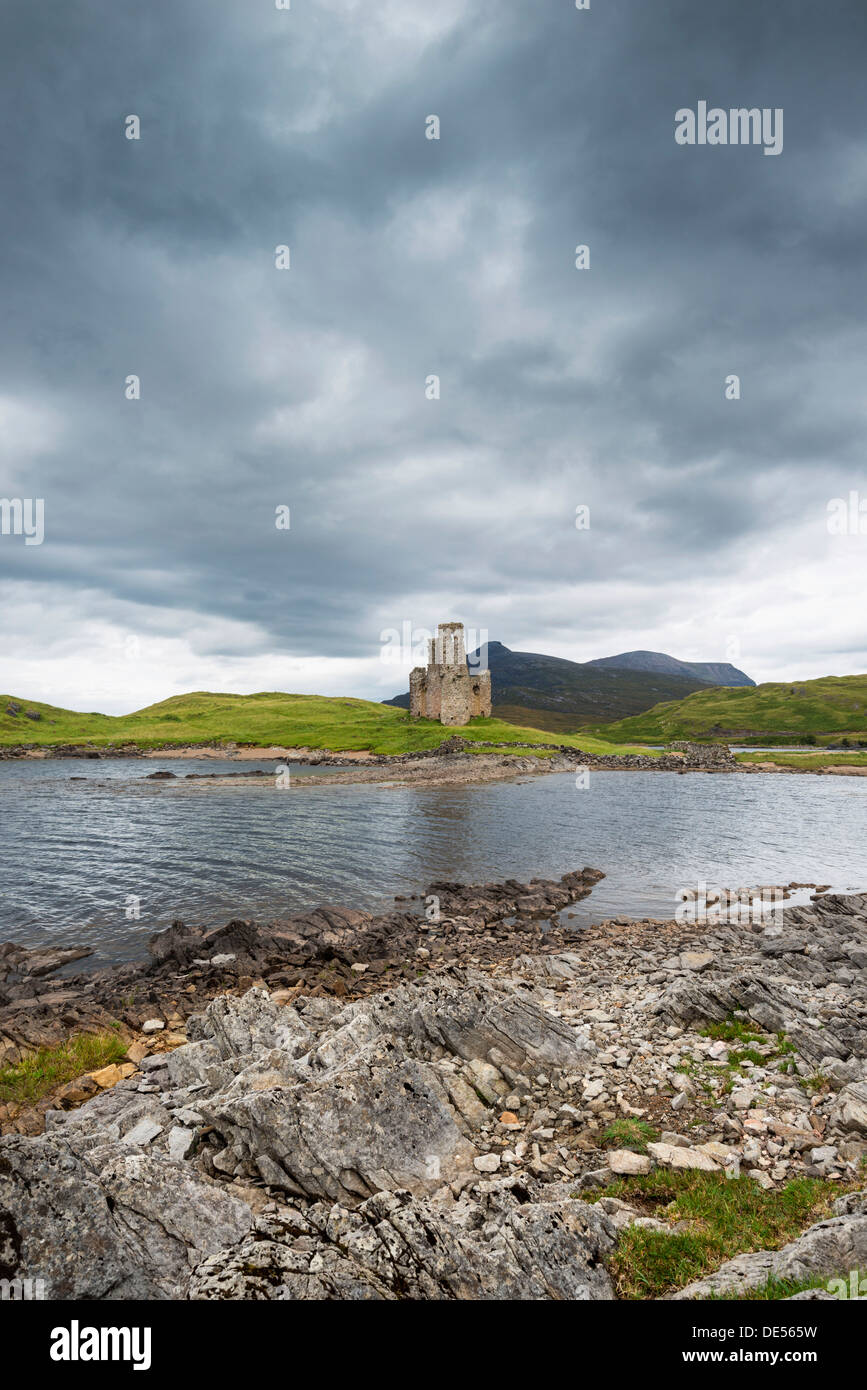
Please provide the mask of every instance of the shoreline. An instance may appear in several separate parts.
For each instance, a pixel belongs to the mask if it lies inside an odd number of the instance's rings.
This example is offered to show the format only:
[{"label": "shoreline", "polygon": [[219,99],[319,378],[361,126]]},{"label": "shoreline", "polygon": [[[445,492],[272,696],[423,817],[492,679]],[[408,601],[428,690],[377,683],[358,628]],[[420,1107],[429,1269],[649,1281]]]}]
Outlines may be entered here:
[{"label": "shoreline", "polygon": [[[476,744],[454,737],[434,749],[394,755],[365,753],[335,754],[301,748],[294,749],[271,746],[262,750],[260,761],[275,758],[273,774],[262,771],[182,774],[164,770],[147,774],[147,780],[162,785],[200,786],[204,788],[264,786],[266,778],[276,774],[278,767],[289,771],[288,785],[281,784],[281,790],[375,782],[392,786],[478,784],[530,776],[583,771],[628,771],[730,773],[739,769],[729,749],[691,747],[688,751],[654,756],[633,754],[619,755],[593,754],[564,745]],[[198,758],[198,752],[186,746],[169,753],[151,751],[135,756],[142,761],[186,761]],[[241,762],[255,762],[254,748],[213,750],[206,757]],[[335,770],[326,779],[291,778],[292,766],[319,767]],[[46,760],[71,761],[80,758],[95,762],[104,760],[101,754],[63,751]]]},{"label": "shoreline", "polygon": [[[475,960],[490,961],[516,955],[524,948],[552,949],[579,934],[549,919],[583,900],[605,875],[599,870],[586,868],[564,874],[560,879],[466,885],[446,881],[432,883],[419,895],[394,897],[394,909],[377,914],[329,903],[289,918],[264,921],[232,919],[220,925],[188,926],[180,920],[149,937],[147,954],[136,960],[53,979],[46,978],[91,954],[88,948],[19,947],[0,943],[0,1068],[13,1065],[40,1046],[61,1044],[77,1031],[91,1032],[119,1024],[125,1037],[142,1040],[142,1026],[155,1016],[163,1021],[151,1043],[174,1037],[190,1015],[220,993],[257,984],[357,998],[385,986],[387,975],[396,978],[461,961],[470,943]],[[424,912],[432,897],[444,922],[431,925]],[[0,1134],[10,1120],[0,1112]],[[496,936],[485,935],[496,926]]]},{"label": "shoreline", "polygon": [[[415,786],[436,787],[455,785],[472,785],[549,775],[576,773],[580,770],[597,771],[677,773],[694,772],[729,772],[735,770],[724,766],[685,767],[682,762],[624,758],[614,759],[584,755],[551,754],[547,755],[487,753],[453,753],[442,755],[404,755],[384,761],[350,765],[323,759],[307,762],[298,761],[301,765],[335,769],[326,777],[305,776],[292,778],[289,766],[289,782],[281,789],[295,791],[363,784],[376,784],[395,789]],[[183,775],[161,772],[149,776],[166,787],[199,785],[202,790],[236,787],[266,786],[275,773],[196,773]]]},{"label": "shoreline", "polygon": [[[0,747],[0,761],[199,761],[216,760],[242,763],[273,760],[275,764],[292,765],[340,769],[327,783],[388,782],[401,786],[422,782],[431,785],[492,781],[519,775],[539,775],[585,768],[589,770],[813,775],[818,776],[867,776],[867,764],[829,763],[817,766],[798,766],[775,761],[742,762],[723,744],[686,744],[685,751],[612,755],[592,753],[561,744],[486,743],[453,737],[434,749],[397,754],[377,754],[365,749],[338,752],[301,745],[186,744],[148,750],[130,745],[107,749],[83,745]],[[229,778],[240,781],[238,774],[206,774],[186,774],[185,780],[208,780],[226,786]],[[251,773],[245,785],[250,785],[257,774]],[[822,756],[814,751],[806,756]]]}]

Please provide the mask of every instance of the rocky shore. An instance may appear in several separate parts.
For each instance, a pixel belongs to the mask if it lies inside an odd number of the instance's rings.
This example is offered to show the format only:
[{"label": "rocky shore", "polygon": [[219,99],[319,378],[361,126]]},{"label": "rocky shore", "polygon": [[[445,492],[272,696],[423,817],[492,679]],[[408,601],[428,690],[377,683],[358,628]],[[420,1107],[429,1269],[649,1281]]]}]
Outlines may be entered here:
[{"label": "rocky shore", "polygon": [[769,774],[857,777],[867,776],[867,767],[856,763],[797,765],[768,761],[740,763],[726,744],[672,743],[664,753],[595,754],[564,744],[481,743],[454,736],[433,749],[401,754],[378,754],[363,750],[337,753],[305,747],[256,746],[220,743],[166,745],[158,749],[144,749],[136,745],[109,745],[97,749],[87,745],[10,745],[0,748],[0,761],[52,760],[99,762],[106,759],[145,760],[272,762],[269,770],[244,768],[236,772],[192,773],[161,772],[148,775],[152,780],[210,785],[265,785],[280,766],[319,767],[335,770],[327,779],[295,778],[291,785],[296,789],[361,782],[427,786],[488,782],[513,777],[589,770]]},{"label": "rocky shore", "polygon": [[[34,1048],[58,1044],[74,1032],[94,1032],[119,1024],[124,1037],[132,1039],[156,1016],[166,1027],[155,1030],[177,1038],[188,1017],[225,990],[241,991],[256,984],[343,999],[367,994],[391,979],[409,978],[462,961],[485,965],[529,950],[561,948],[575,933],[551,918],[586,897],[603,874],[588,868],[564,875],[561,880],[464,885],[447,882],[432,883],[418,898],[395,900],[395,910],[379,916],[344,906],[325,906],[299,916],[262,923],[235,919],[219,927],[206,928],[178,922],[150,938],[148,960],[51,980],[49,974],[88,954],[87,950],[42,948],[31,951],[11,943],[0,947],[0,1066],[13,1065]],[[42,1126],[39,1112],[11,1118],[0,1109],[0,1126]]]},{"label": "rocky shore", "polygon": [[[645,771],[687,773],[720,773],[867,776],[867,766],[840,764],[794,766],[769,760],[758,763],[739,762],[726,744],[673,743],[661,754],[597,754],[561,744],[481,743],[454,736],[433,749],[401,754],[378,754],[363,750],[338,753],[304,747],[252,746],[232,744],[167,745],[159,749],[143,749],[135,745],[111,745],[97,749],[84,745],[20,745],[0,747],[0,760],[87,761],[97,763],[106,759],[184,761],[228,760],[240,763],[271,762],[270,769],[240,767],[236,772],[189,773],[165,771],[148,774],[150,781],[188,785],[199,783],[204,787],[266,785],[279,768],[289,768],[292,789],[307,790],[346,783],[386,783],[396,786],[483,783],[517,777],[579,771]],[[292,767],[321,767],[332,771],[327,779],[291,777]],[[79,774],[69,780],[83,780]]]},{"label": "rocky shore", "polygon": [[[7,1050],[26,1046],[24,1028],[69,1029],[112,1013],[135,1033],[133,1072],[81,1104],[71,1095],[46,1111],[43,1134],[9,1133],[0,1141],[0,1277],[42,1277],[54,1298],[333,1299],[609,1299],[616,1296],[609,1265],[630,1229],[676,1230],[664,1209],[651,1215],[640,1197],[599,1195],[617,1178],[627,1185],[654,1171],[734,1175],[771,1193],[804,1174],[840,1186],[833,1213],[780,1250],[748,1250],[675,1294],[680,1299],[755,1287],[771,1276],[834,1276],[867,1265],[867,1197],[858,1188],[867,1147],[867,895],[824,895],[782,911],[782,920],[719,924],[614,920],[574,933],[565,914],[601,875],[586,869],[549,884],[430,885],[421,902],[379,917],[332,907],[278,924],[231,923],[212,932],[177,925],[151,941],[151,962],[134,976],[122,970],[45,985],[19,956],[7,979],[0,1023]],[[648,1142],[620,1144],[623,1126],[640,1124]]]},{"label": "rocky shore", "polygon": [[[225,758],[241,761],[262,760],[309,766],[352,769],[353,780],[379,780],[396,773],[404,777],[443,777],[459,768],[481,777],[483,768],[502,767],[512,772],[522,764],[537,771],[564,771],[579,765],[606,769],[679,771],[688,770],[735,770],[738,764],[726,745],[674,744],[671,752],[655,756],[648,754],[604,755],[588,753],[567,744],[470,741],[455,735],[434,748],[402,754],[377,754],[366,751],[335,753],[329,750],[270,746],[257,749],[235,744],[167,745],[157,750],[145,750],[133,745],[111,745],[98,749],[85,745],[12,745],[0,748],[0,760],[38,758],[50,760],[159,759]],[[198,778],[212,774],[186,774]]]}]

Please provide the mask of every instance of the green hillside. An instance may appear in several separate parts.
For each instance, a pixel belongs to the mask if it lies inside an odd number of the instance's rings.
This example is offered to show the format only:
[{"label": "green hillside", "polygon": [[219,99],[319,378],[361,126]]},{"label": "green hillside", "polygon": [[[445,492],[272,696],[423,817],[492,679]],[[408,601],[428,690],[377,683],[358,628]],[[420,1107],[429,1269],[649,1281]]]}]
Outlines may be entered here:
[{"label": "green hillside", "polygon": [[494,702],[492,708],[493,716],[501,721],[517,726],[525,726],[546,731],[550,741],[561,742],[561,735],[571,735],[583,721],[573,713],[558,713],[548,710],[513,704]]},{"label": "green hillside", "polygon": [[867,739],[867,674],[842,677],[829,677],[792,683],[770,683],[744,688],[714,688],[695,692],[681,700],[659,704],[644,713],[592,729],[598,736],[613,740],[661,743],[682,739],[743,743],[796,744],[800,742],[839,743],[844,737],[855,743]]},{"label": "green hillside", "polygon": [[267,692],[248,695],[197,692],[169,699],[126,716],[80,713],[6,695],[0,696],[0,746],[84,744],[99,748],[132,744],[151,750],[171,744],[234,743],[256,745],[302,746],[339,752],[361,750],[392,754],[431,749],[456,733],[469,740],[503,742],[562,742],[589,752],[622,752],[591,734],[553,736],[548,731],[515,726],[497,719],[477,719],[461,729],[451,729],[429,720],[411,721],[406,710],[364,700]]}]

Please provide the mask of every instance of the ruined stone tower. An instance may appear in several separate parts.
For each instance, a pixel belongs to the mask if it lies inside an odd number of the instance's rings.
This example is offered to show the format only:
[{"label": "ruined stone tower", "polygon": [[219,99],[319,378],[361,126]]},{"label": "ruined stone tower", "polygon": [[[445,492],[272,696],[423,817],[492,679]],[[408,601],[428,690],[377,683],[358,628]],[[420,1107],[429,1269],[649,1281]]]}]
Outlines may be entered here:
[{"label": "ruined stone tower", "polygon": [[465,725],[473,716],[491,716],[491,677],[489,671],[471,672],[467,666],[463,623],[453,622],[438,625],[437,637],[428,641],[428,666],[413,669],[410,676],[410,713],[413,718],[424,717],[437,720],[445,725]]}]

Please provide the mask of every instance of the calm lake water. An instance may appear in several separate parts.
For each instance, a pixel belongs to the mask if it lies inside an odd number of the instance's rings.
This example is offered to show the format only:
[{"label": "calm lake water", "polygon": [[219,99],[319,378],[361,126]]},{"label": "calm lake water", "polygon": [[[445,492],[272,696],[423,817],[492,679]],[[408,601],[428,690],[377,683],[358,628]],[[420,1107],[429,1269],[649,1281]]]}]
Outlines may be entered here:
[{"label": "calm lake water", "polygon": [[[468,787],[402,788],[379,785],[328,785],[328,770],[293,770],[291,789],[278,789],[271,775],[252,788],[183,781],[186,772],[240,771],[239,764],[208,761],[0,762],[0,939],[27,944],[85,944],[98,951],[90,965],[141,956],[148,936],[176,919],[214,923],[237,917],[277,918],[328,901],[381,910],[439,877],[471,882],[502,878],[554,877],[589,864],[608,876],[576,910],[583,922],[613,915],[673,916],[678,890],[701,882],[731,888],[797,881],[828,884],[838,891],[867,891],[867,778],[593,772],[588,789],[577,789],[572,773]],[[149,772],[174,770],[177,782],[146,781]],[[140,920],[127,920],[125,909],[133,896],[140,900]],[[273,772],[273,763],[243,765]]]}]

